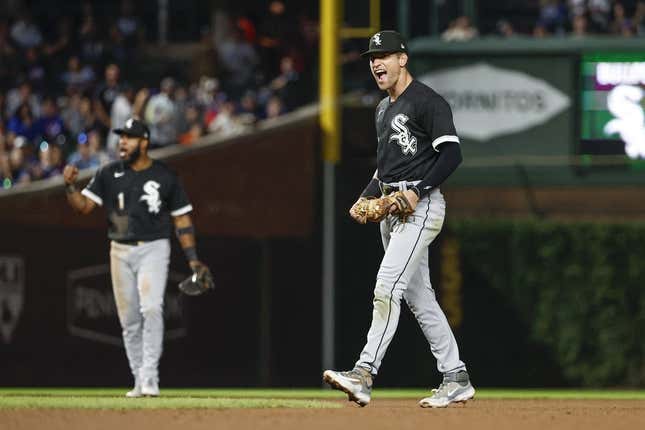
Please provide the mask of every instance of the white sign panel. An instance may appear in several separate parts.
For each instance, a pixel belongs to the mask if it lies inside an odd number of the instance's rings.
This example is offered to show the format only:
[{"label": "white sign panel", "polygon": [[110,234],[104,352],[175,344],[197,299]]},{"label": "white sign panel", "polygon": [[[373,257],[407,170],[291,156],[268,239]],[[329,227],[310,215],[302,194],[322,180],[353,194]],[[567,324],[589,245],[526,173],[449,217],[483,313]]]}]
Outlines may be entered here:
[{"label": "white sign panel", "polygon": [[434,89],[450,103],[458,136],[484,141],[500,136],[519,132],[544,123],[570,106],[570,100],[568,96],[545,81],[521,72],[495,67],[485,63],[443,70],[422,75],[419,80]]}]

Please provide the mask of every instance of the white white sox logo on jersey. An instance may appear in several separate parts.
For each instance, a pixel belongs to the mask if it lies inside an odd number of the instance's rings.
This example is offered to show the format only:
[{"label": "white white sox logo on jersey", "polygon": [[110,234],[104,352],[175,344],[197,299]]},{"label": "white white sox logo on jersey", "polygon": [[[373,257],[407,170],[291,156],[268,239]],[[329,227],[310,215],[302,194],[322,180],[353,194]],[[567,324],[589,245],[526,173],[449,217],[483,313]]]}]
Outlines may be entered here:
[{"label": "white white sox logo on jersey", "polygon": [[150,213],[159,213],[161,205],[160,195],[159,192],[160,184],[154,181],[150,180],[144,184],[143,189],[145,193],[140,199],[140,201],[145,201],[148,205],[148,209]]},{"label": "white white sox logo on jersey", "polygon": [[417,139],[410,132],[408,128],[404,124],[410,119],[404,114],[398,114],[391,120],[391,128],[397,133],[390,135],[389,141],[395,140],[401,147],[403,154],[407,155],[408,153],[415,154],[417,150]]}]

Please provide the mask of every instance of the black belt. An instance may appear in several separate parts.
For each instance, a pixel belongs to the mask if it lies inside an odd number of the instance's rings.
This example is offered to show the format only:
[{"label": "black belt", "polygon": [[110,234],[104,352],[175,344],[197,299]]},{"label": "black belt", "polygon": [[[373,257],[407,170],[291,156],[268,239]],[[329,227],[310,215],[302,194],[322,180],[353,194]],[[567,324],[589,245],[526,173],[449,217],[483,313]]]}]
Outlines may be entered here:
[{"label": "black belt", "polygon": [[149,241],[129,239],[130,240],[114,240],[114,242],[125,245],[136,246],[151,242],[152,241]]},{"label": "black belt", "polygon": [[[403,190],[399,185],[400,184],[388,184],[381,182],[380,181],[379,185],[382,192],[385,195],[391,194],[393,192]],[[406,184],[406,188],[404,189],[409,189],[415,186],[416,185],[412,182],[407,182]]]}]

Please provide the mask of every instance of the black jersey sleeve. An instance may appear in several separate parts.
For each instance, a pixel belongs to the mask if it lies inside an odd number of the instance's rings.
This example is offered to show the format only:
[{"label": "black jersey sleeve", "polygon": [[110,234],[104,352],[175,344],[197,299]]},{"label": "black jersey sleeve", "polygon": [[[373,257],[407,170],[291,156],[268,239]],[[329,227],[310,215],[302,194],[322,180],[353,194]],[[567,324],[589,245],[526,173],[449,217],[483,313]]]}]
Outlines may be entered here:
[{"label": "black jersey sleeve", "polygon": [[440,96],[437,95],[432,98],[432,102],[427,106],[425,126],[428,134],[432,140],[432,145],[435,151],[439,151],[439,146],[445,142],[460,142],[455,129],[453,118],[450,106],[447,101]]},{"label": "black jersey sleeve", "polygon": [[426,173],[423,179],[416,187],[420,198],[429,194],[432,189],[440,185],[452,174],[462,161],[462,156],[460,147],[458,143],[450,141],[444,143],[436,161],[430,169]]},{"label": "black jersey sleeve", "polygon": [[177,176],[173,174],[172,179],[171,191],[169,197],[168,207],[172,216],[180,216],[191,212],[193,208],[190,202],[181,182]]},{"label": "black jersey sleeve", "polygon": [[103,207],[103,200],[105,199],[107,190],[106,171],[107,169],[103,168],[99,168],[96,172],[94,176],[90,181],[86,187],[82,190],[81,194],[88,198],[98,205]]}]

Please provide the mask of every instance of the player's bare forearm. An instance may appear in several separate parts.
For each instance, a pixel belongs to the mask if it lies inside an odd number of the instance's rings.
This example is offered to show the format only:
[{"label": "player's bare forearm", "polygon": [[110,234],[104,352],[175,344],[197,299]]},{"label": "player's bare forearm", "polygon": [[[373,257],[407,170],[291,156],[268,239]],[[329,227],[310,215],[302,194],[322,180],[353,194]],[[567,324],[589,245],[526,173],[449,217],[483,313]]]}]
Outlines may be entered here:
[{"label": "player's bare forearm", "polygon": [[72,191],[67,189],[67,200],[71,207],[77,212],[85,215],[90,213],[94,209],[95,205],[93,202],[84,196],[77,190]]},{"label": "player's bare forearm", "polygon": [[173,218],[176,234],[180,244],[186,256],[186,258],[191,268],[195,269],[195,267],[201,264],[197,258],[195,232],[191,217],[187,214],[178,216]]},{"label": "player's bare forearm", "polygon": [[63,175],[65,186],[67,201],[74,210],[82,214],[88,214],[95,208],[96,204],[92,201],[80,193],[76,188],[75,183],[79,172],[77,167],[69,165],[64,168]]}]

